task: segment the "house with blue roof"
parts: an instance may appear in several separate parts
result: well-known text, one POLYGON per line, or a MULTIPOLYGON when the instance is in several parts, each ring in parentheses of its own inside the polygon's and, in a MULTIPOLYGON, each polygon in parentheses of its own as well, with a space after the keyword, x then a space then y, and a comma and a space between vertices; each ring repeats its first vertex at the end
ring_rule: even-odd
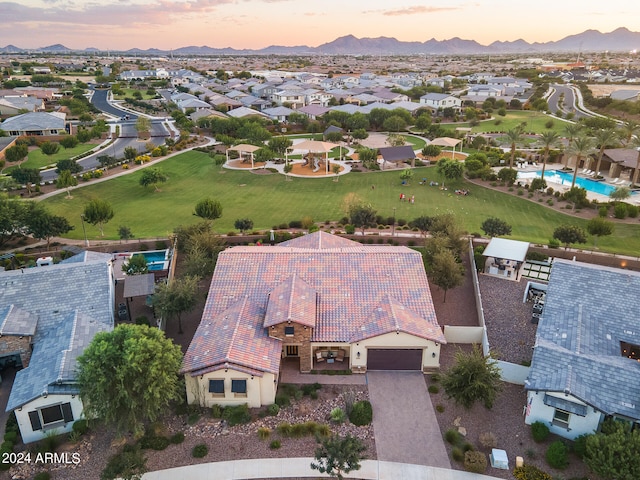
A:
POLYGON ((366 245, 324 232, 316 232, 272 246, 239 246, 227 249, 219 254, 201 321, 184 357, 181 372, 185 377, 188 403, 209 407, 215 404, 228 405, 247 404, 250 408, 274 403, 282 361, 297 362, 300 371, 306 373, 334 362, 340 362, 355 373, 364 373, 368 370, 400 370, 431 371, 439 368, 440 347, 446 340, 438 323, 421 254, 407 247, 384 245, 366 245))
POLYGON ((607 267, 559 259, 555 259, 550 278, 543 312, 539 322, 530 371, 525 383, 527 398, 525 422, 531 424, 538 421, 546 424, 551 432, 569 439, 597 431, 605 419, 614 419, 634 425, 640 423, 640 303, 640 272, 607 267))
POLYGON ((115 283, 111 255, 92 252, 83 252, 55 265, 0 272, 0 356, 12 355, 19 360, 23 368, 17 372, 9 397, 6 411, 15 411, 23 442, 28 443, 40 440, 52 432, 59 434, 70 432, 74 421, 83 417, 83 408, 75 378, 76 360, 99 331, 111 331, 114 326, 115 283))

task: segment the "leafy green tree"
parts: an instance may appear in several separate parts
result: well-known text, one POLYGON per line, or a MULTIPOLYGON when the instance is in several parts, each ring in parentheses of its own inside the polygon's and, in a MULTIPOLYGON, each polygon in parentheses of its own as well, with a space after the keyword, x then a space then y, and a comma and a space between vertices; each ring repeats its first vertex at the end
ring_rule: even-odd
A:
POLYGON ((533 178, 531 182, 530 187, 530 191, 542 191, 546 189, 547 185, 546 181, 542 178, 533 178))
POLYGON ((72 175, 70 171, 66 170, 62 170, 56 180, 56 184, 57 188, 65 188, 67 191, 67 198, 71 198, 70 191, 70 187, 78 185, 78 180, 72 175))
POLYGON ((581 228, 577 226, 573 225, 561 225, 555 229, 553 233, 553 237, 565 245, 566 250, 573 243, 579 243, 584 244, 587 240, 585 231, 581 228))
POLYGON ((445 159, 443 158, 438 161, 437 165, 437 169, 439 173, 449 180, 454 180, 462 178, 464 170, 464 164, 455 160, 445 159))
POLYGON ((128 226, 120 226, 118 230, 118 233, 120 240, 124 240, 126 241, 135 237, 128 226))
POLYGON ((4 245, 9 240, 16 235, 20 233, 20 231, 24 225, 24 220, 26 205, 17 198, 13 197, 9 197, 6 193, 0 192, 0 246, 4 245))
POLYGON ((466 353, 460 349, 455 354, 455 364, 442 377, 441 383, 447 395, 466 408, 471 408, 476 401, 481 401, 487 409, 491 409, 498 394, 502 389, 500 368, 491 356, 484 356, 480 348, 474 345, 472 352, 466 353))
POLYGON ((325 137, 328 142, 330 142, 337 143, 342 141, 343 137, 343 133, 341 132, 329 132, 325 137))
POLYGON ((502 181, 509 185, 513 185, 517 178, 518 173, 516 169, 506 167, 498 170, 498 178, 502 181))
POLYGON ((506 235, 510 235, 512 230, 511 226, 505 221, 495 217, 489 217, 482 223, 481 228, 489 237, 496 237, 506 235))
POLYGON ((146 421, 156 421, 167 411, 173 401, 178 400, 181 396, 181 383, 178 373, 181 366, 182 353, 180 347, 167 338, 161 330, 143 325, 120 324, 112 332, 98 332, 77 361, 77 380, 86 415, 91 418, 98 418, 108 425, 115 425, 119 432, 132 431, 137 434, 142 434, 146 421))
POLYGON ((290 163, 286 163, 283 168, 283 172, 284 170, 286 180, 290 180, 289 174, 290 174, 293 169, 293 165, 290 163))
POLYGON ((76 136, 72 135, 68 135, 63 137, 60 141, 60 145, 61 145, 66 149, 70 149, 76 147, 79 143, 79 141, 76 136))
POLYGON ((47 251, 50 246, 50 242, 52 238, 66 233, 73 229, 65 217, 54 215, 50 213, 40 204, 30 204, 27 208, 24 217, 28 233, 37 239, 47 241, 47 251))
POLYGON ((139 137, 146 137, 151 130, 151 122, 149 118, 142 116, 138 116, 135 124, 135 128, 137 132, 139 137))
POLYGON ((412 169, 410 168, 405 168, 400 172, 400 176, 401 180, 407 184, 408 184, 411 179, 412 178, 414 173, 412 169))
POLYGON ((168 176, 158 168, 145 168, 143 171, 139 181, 139 184, 144 187, 150 186, 154 186, 154 191, 159 192, 158 185, 160 183, 164 183, 168 180, 168 176))
POLYGON ((431 144, 427 145, 424 146, 421 152, 423 156, 428 157, 438 157, 441 153, 442 150, 440 146, 431 144))
POLYGON ((253 227, 253 221, 249 219, 245 218, 243 219, 239 219, 235 220, 234 225, 236 229, 240 230, 241 234, 244 234, 247 230, 251 230, 253 227))
POLYGON ((443 249, 434 255, 430 273, 430 277, 434 284, 443 289, 444 293, 443 303, 446 303, 446 295, 448 290, 462 285, 464 281, 464 273, 463 266, 457 262, 453 253, 447 249, 443 249))
POLYGON ((587 226, 587 231, 590 235, 594 236, 594 246, 596 246, 598 238, 602 236, 606 236, 611 235, 614 231, 615 227, 613 223, 599 216, 595 217, 588 221, 587 226))
POLYGON ((102 237, 104 235, 104 225, 112 219, 114 215, 113 209, 110 203, 101 199, 93 199, 84 207, 83 216, 84 220, 90 224, 98 226, 102 237))
POLYGON ((136 148, 129 146, 124 148, 124 158, 129 161, 133 161, 138 155, 138 152, 136 148))
POLYGON ((105 171, 105 172, 116 163, 117 159, 115 157, 108 155, 101 155, 97 157, 97 160, 105 171))
POLYGON ((70 159, 63 159, 56 163, 56 173, 60 174, 62 171, 66 170, 73 174, 80 173, 84 168, 74 160, 70 159))
POLYGON ((422 113, 416 118, 415 125, 414 125, 416 129, 422 132, 427 132, 432 122, 431 115, 428 113, 422 113))
POLYGON ((406 140, 404 136, 400 134, 395 133, 387 136, 386 143, 393 147, 402 146, 406 144, 406 140))
POLYGON ((182 314, 191 311, 196 306, 198 298, 198 287, 199 277, 193 276, 185 276, 181 278, 176 278, 171 282, 158 285, 152 299, 153 305, 161 315, 163 319, 168 320, 176 318, 178 322, 178 334, 184 334, 181 319, 182 314))
POLYGON ((361 129, 356 129, 351 132, 351 137, 356 140, 363 140, 367 138, 368 138, 369 134, 368 133, 364 128, 359 128, 361 129))
POLYGON ((345 474, 355 470, 359 470, 361 466, 360 462, 366 449, 363 443, 356 437, 349 435, 342 437, 335 435, 320 440, 321 445, 316 449, 314 457, 315 461, 311 463, 311 470, 317 470, 339 480, 343 480, 345 474))
POLYGON ((416 228, 420 231, 423 236, 425 236, 431 227, 433 221, 431 217, 427 216, 420 216, 408 223, 411 228, 416 228))
POLYGON ((142 254, 133 254, 127 261, 123 263, 122 267, 122 271, 131 276, 135 275, 139 275, 148 273, 148 266, 146 257, 142 254))
POLYGON ((17 144, 10 147, 5 150, 4 155, 7 162, 13 163, 22 161, 28 154, 28 146, 25 144, 17 144))
POLYGON ((623 122, 623 123, 619 130, 619 136, 625 146, 630 143, 634 136, 637 136, 638 133, 640 133, 640 124, 633 120, 628 120, 623 122))
POLYGON ((563 199, 574 204, 574 208, 582 208, 588 205, 589 202, 587 198, 587 194, 586 189, 579 187, 572 187, 566 192, 562 195, 563 199))
POLYGON ((41 177, 38 169, 32 168, 23 168, 19 167, 12 170, 10 174, 13 179, 19 184, 26 185, 29 195, 31 192, 31 187, 33 184, 37 184, 41 182, 41 177))
POLYGON ((184 228, 180 226, 177 230, 179 248, 187 254, 183 257, 185 275, 192 276, 197 276, 202 278, 212 274, 215 268, 218 255, 226 246, 224 239, 210 231, 210 226, 209 222, 200 222, 202 223, 184 228))
POLYGON ((333 164, 332 167, 332 173, 336 176, 334 181, 338 182, 339 180, 339 175, 341 168, 339 164, 333 164))
POLYGON ((195 208, 194 215, 195 215, 206 220, 212 221, 221 217, 222 213, 222 206, 219 201, 209 197, 207 197, 197 202, 195 208))
POLYGON ((601 165, 601 161, 604 154, 604 150, 608 147, 617 145, 619 141, 618 132, 613 128, 606 128, 604 129, 600 129, 596 131, 594 137, 596 144, 598 147, 597 161, 595 169, 596 174, 599 174, 601 165))
POLYGON ((631 431, 626 423, 620 422, 613 422, 606 434, 602 432, 587 436, 584 460, 586 465, 601 478, 608 480, 634 480, 640 478, 640 431, 636 429, 631 431))
MULTIPOLYGON (((269 140, 268 145, 269 149, 276 153, 280 157, 284 157, 287 151, 293 144, 292 140, 290 138, 283 136, 276 136, 278 137, 273 137, 269 140)), ((297 114, 302 116, 308 118, 305 114, 297 114)))
POLYGON ((614 190, 608 196, 615 202, 619 202, 625 200, 631 196, 631 191, 628 187, 624 186, 619 186, 614 188, 614 190))
POLYGON ((372 226, 376 224, 376 210, 369 204, 356 204, 351 206, 349 212, 350 222, 354 227, 362 229, 360 230, 364 237, 365 230, 368 226, 372 226))
POLYGON ((60 145, 58 142, 54 142, 44 141, 40 146, 41 151, 46 155, 50 156, 56 154, 60 149, 60 145))
POLYGON ((510 159, 509 168, 513 169, 514 161, 516 152, 516 148, 518 143, 522 142, 523 138, 523 133, 522 129, 517 127, 518 128, 511 129, 506 132, 506 136, 508 141, 510 145, 510 159))

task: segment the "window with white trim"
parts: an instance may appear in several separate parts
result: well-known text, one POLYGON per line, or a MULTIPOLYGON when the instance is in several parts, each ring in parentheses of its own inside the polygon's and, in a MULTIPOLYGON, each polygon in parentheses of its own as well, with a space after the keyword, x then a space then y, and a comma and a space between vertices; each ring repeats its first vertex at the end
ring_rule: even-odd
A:
POLYGON ((571 414, 569 412, 559 409, 555 409, 554 415, 552 423, 557 426, 563 428, 568 429, 569 427, 570 418, 571 414))
POLYGON ((74 418, 70 402, 66 402, 41 408, 28 413, 33 431, 44 430, 50 427, 73 422, 74 418))

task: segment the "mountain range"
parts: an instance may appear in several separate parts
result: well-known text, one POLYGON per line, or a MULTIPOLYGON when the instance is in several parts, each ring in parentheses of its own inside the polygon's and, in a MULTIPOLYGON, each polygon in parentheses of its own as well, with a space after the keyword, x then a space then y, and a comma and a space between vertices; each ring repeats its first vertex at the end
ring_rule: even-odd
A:
MULTIPOLYGON (((316 47, 304 46, 271 46, 256 50, 251 49, 217 48, 206 46, 186 46, 171 51, 152 48, 144 50, 136 48, 115 53, 146 55, 166 55, 171 53, 175 55, 342 55, 418 55, 495 54, 509 53, 526 54, 561 52, 601 52, 608 51, 615 52, 640 50, 640 32, 634 32, 622 27, 606 34, 596 30, 587 30, 579 34, 571 35, 557 41, 528 43, 522 39, 504 42, 496 41, 488 45, 483 45, 473 40, 467 40, 457 37, 440 41, 433 38, 424 42, 407 42, 388 37, 366 38, 358 38, 352 35, 347 35, 316 47)), ((99 53, 100 49, 88 48, 81 50, 70 49, 60 44, 56 44, 38 49, 24 49, 11 45, 0 47, 0 53, 38 52, 56 54, 87 53, 99 53)))

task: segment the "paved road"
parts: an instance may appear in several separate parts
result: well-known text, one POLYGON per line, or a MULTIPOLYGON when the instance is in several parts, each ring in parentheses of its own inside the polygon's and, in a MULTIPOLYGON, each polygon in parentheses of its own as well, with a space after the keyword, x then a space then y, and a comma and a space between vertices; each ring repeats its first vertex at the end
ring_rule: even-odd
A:
POLYGON ((368 371, 367 376, 370 400, 373 408, 373 422, 378 460, 430 466, 451 469, 450 463, 422 372, 368 371))
POLYGON ((98 90, 93 90, 93 94, 91 99, 91 103, 97 108, 103 112, 113 116, 117 118, 120 118, 128 114, 130 119, 134 122, 139 117, 135 114, 118 108, 112 104, 108 102, 108 97, 110 90, 100 89, 98 90))
POLYGON ((548 104, 551 112, 555 114, 559 110, 565 113, 570 112, 574 113, 574 119, 578 120, 581 118, 587 118, 590 116, 576 108, 577 101, 573 89, 569 86, 558 84, 554 84, 553 87, 556 91, 548 98, 548 104), (560 97, 563 93, 564 95, 562 106, 558 105, 560 97))

